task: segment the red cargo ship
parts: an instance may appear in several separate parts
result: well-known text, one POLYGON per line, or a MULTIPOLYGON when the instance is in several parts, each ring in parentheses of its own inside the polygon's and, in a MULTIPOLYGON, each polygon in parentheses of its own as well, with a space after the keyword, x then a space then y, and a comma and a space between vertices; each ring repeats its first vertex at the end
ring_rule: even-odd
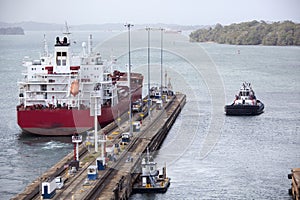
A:
MULTIPOLYGON (((43 56, 38 60, 34 60, 24 59, 23 66, 25 67, 24 80, 18 83, 19 89, 19 104, 17 107, 17 118, 18 124, 24 132, 34 133, 33 134, 54 136, 65 135, 71 135, 75 133, 81 133, 94 127, 93 108, 98 109, 98 122, 102 127, 108 124, 114 120, 129 109, 129 99, 128 74, 117 70, 113 70, 113 64, 101 59, 100 53, 93 53, 91 38, 90 35, 88 45, 82 43, 83 53, 81 56, 73 55, 71 51, 71 42, 66 34, 62 40, 57 36, 53 55, 49 54, 47 49, 46 40, 43 56), (97 97, 98 104, 93 102, 93 97, 97 97)), ((142 98, 142 93, 143 75, 136 73, 131 73, 131 94, 133 102, 142 98)))

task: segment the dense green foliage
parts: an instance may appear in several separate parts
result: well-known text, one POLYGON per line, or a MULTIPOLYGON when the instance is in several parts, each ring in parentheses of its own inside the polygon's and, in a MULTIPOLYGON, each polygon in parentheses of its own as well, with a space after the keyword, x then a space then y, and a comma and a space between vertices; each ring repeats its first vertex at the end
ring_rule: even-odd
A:
POLYGON ((263 21, 259 22, 255 20, 250 22, 245 22, 237 24, 232 24, 228 26, 222 26, 221 24, 217 24, 214 28, 200 29, 195 31, 190 34, 190 41, 197 42, 215 42, 223 44, 248 45, 260 45, 258 44, 267 45, 278 45, 282 46, 287 45, 300 45, 300 24, 294 23, 290 21, 267 23, 263 21))

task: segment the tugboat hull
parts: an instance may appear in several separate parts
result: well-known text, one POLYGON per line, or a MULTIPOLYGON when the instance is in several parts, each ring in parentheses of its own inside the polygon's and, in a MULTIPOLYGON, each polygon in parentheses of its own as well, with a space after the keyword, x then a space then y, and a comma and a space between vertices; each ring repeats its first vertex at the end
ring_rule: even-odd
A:
POLYGON ((134 194, 137 193, 165 193, 167 191, 169 186, 170 186, 170 178, 167 178, 167 179, 159 181, 157 185, 158 186, 152 187, 144 187, 139 184, 135 184, 132 189, 132 193, 134 194))
POLYGON ((246 116, 253 115, 257 115, 262 114, 264 109, 264 105, 263 103, 258 101, 258 104, 256 105, 237 105, 231 104, 233 105, 226 105, 225 108, 226 115, 238 116, 242 116, 242 115, 246 116))

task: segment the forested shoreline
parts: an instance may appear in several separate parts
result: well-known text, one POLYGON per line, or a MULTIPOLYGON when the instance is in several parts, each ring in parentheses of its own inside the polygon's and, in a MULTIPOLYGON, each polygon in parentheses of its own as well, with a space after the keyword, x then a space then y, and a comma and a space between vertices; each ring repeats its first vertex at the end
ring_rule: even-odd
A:
POLYGON ((220 24, 216 24, 213 28, 199 29, 195 31, 190 34, 190 41, 195 42, 214 42, 222 44, 245 45, 265 45, 284 46, 291 45, 300 46, 300 24, 289 21, 268 23, 264 21, 257 22, 259 21, 254 20, 250 22, 235 23, 227 26, 223 26, 220 24))

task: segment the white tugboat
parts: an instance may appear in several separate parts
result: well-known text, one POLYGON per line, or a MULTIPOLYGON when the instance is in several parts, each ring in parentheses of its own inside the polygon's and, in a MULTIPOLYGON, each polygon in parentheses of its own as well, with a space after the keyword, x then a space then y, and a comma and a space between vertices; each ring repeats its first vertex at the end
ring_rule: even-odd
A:
POLYGON ((241 87, 239 92, 234 101, 231 105, 226 105, 225 108, 226 115, 257 115, 262 114, 264 109, 264 105, 261 101, 257 99, 253 90, 250 83, 246 82, 244 82, 241 87))

